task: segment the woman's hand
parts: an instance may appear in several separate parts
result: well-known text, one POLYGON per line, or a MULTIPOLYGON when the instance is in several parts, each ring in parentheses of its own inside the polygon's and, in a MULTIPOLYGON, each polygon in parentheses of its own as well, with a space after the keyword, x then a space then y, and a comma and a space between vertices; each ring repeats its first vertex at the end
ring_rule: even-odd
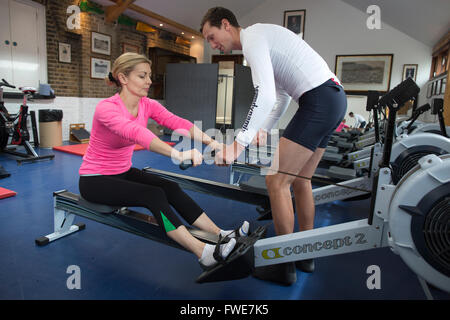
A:
POLYGON ((201 153, 196 149, 192 149, 180 153, 180 157, 181 157, 180 161, 183 162, 187 160, 191 160, 193 165, 193 167, 195 167, 202 164, 203 160, 203 157, 201 153))

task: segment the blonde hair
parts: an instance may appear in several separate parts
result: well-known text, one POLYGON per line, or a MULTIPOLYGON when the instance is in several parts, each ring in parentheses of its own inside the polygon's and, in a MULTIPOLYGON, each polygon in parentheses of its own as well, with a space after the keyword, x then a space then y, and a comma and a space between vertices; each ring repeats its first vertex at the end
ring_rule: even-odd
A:
POLYGON ((131 52, 127 52, 119 56, 114 62, 110 74, 105 79, 107 85, 112 86, 114 85, 120 88, 121 86, 120 82, 118 78, 119 72, 127 76, 131 73, 136 65, 143 63, 148 63, 151 67, 151 62, 148 58, 143 55, 131 52))

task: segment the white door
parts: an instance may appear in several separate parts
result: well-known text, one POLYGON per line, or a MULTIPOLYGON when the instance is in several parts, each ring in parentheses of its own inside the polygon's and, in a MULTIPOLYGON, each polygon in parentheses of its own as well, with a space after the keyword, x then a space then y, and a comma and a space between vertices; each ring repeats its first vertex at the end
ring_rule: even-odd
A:
POLYGON ((11 56, 12 50, 12 43, 10 31, 10 25, 9 0, 0 0, 0 7, 2 8, 0 11, 0 79, 4 79, 9 82, 13 84, 11 56))
POLYGON ((39 83, 39 60, 38 43, 37 8, 27 5, 17 1, 10 1, 10 18, 12 49, 12 58, 13 80, 14 84, 18 87, 23 86, 32 86, 36 87, 39 83))

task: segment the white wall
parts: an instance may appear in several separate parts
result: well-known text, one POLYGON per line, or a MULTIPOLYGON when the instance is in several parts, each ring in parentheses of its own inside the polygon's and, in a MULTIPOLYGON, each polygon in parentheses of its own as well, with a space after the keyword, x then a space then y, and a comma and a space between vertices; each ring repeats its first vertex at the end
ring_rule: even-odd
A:
MULTIPOLYGON (((36 120, 39 132, 39 125, 38 110, 43 109, 58 109, 63 111, 62 128, 62 133, 63 141, 69 140, 69 130, 70 124, 81 123, 85 123, 86 130, 90 131, 92 127, 92 120, 96 105, 103 98, 89 98, 67 97, 56 97, 55 99, 49 100, 38 100, 30 101, 26 104, 29 106, 29 111, 36 111, 36 120)), ((5 105, 9 113, 18 113, 22 99, 5 99, 5 105)), ((28 126, 31 135, 31 124, 28 126)))
MULTIPOLYGON (((29 111, 36 111, 36 119, 38 130, 39 132, 39 125, 38 110, 43 109, 57 109, 63 111, 62 128, 62 135, 63 141, 69 141, 69 132, 70 124, 80 123, 84 123, 86 130, 90 132, 92 128, 92 122, 96 106, 100 101, 106 98, 90 98, 68 97, 56 97, 55 99, 49 100, 38 100, 30 101, 26 104, 29 106, 29 111)), ((5 105, 9 113, 17 113, 23 100, 21 99, 5 99, 5 105)), ((28 127, 31 135, 31 121, 29 116, 28 118, 29 123, 28 127)), ((164 101, 156 100, 158 101, 164 105, 164 101)), ((151 119, 148 123, 154 123, 151 119)))
POLYGON ((206 53, 204 46, 205 44, 203 38, 197 37, 191 41, 190 54, 190 56, 198 58, 197 59, 197 63, 204 63, 205 55, 205 51, 206 53))
MULTIPOLYGON (((305 41, 322 56, 334 73, 336 55, 351 54, 365 54, 394 53, 391 82, 391 88, 400 83, 404 64, 418 64, 417 83, 421 89, 419 97, 419 105, 426 103, 426 84, 431 66, 431 60, 432 48, 414 39, 383 22, 383 12, 381 12, 382 30, 369 30, 365 24, 369 15, 339 0, 282 0, 278 1, 268 0, 243 17, 238 17, 239 24, 244 28, 255 23, 269 23, 283 25, 283 15, 285 10, 293 10, 306 9, 305 26, 305 41)), ((348 96, 348 112, 352 111, 368 117, 365 107, 366 100, 364 97, 348 96)), ((292 102, 288 110, 278 124, 278 128, 284 128, 298 108, 297 102, 292 102)), ((206 56, 212 51, 205 45, 206 56)), ((349 124, 353 124, 353 120, 348 120, 349 124)), ((204 61, 208 61, 207 56, 204 61)))

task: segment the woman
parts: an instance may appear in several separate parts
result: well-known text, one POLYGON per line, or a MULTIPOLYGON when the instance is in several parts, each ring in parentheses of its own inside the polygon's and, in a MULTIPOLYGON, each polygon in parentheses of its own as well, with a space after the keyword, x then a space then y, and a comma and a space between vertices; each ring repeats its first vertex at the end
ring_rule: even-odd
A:
POLYGON ((230 237, 230 242, 220 245, 221 258, 226 258, 233 249, 236 242, 234 237, 245 235, 248 230, 248 222, 245 222, 238 232, 231 230, 222 230, 213 223, 202 209, 175 183, 132 167, 131 160, 135 143, 147 149, 180 161, 191 160, 194 166, 202 164, 202 154, 194 149, 182 152, 178 151, 159 139, 147 128, 148 119, 151 118, 160 124, 174 130, 180 129, 213 148, 220 148, 220 144, 213 140, 190 122, 171 113, 156 101, 146 98, 151 84, 151 61, 141 55, 133 53, 125 53, 116 59, 106 83, 119 87, 119 93, 98 103, 94 116, 89 145, 79 171, 80 175, 79 186, 81 195, 88 201, 116 206, 140 206, 145 207, 152 212, 161 228, 166 232, 169 237, 196 255, 201 266, 206 269, 213 267, 217 262, 213 255, 215 246, 203 243, 192 236, 170 207, 173 206, 188 223, 202 230, 215 234, 230 237))
POLYGON ((343 119, 339 125, 336 129, 335 132, 340 132, 345 129, 348 129, 349 127, 350 126, 346 125, 346 119, 343 119))

